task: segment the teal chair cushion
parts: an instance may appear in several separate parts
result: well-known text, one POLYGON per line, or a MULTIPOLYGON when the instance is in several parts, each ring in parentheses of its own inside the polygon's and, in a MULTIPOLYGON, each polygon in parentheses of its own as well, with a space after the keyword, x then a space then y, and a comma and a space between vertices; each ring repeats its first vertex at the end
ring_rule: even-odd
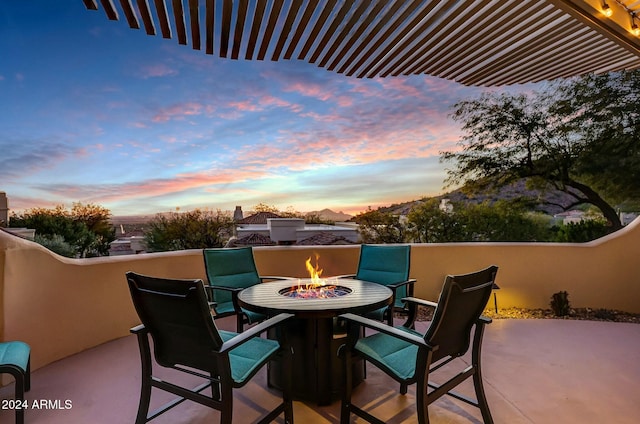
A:
MULTIPOLYGON (((279 349, 279 345, 277 341, 258 337, 256 337, 229 352, 229 358, 231 367, 232 377, 235 383, 242 384, 250 378, 257 370, 265 359, 271 355, 279 349)), ((227 341, 238 335, 238 333, 221 330, 219 332, 223 341, 227 341)))
POLYGON ((20 341, 12 341, 8 342, 0 342, 0 366, 5 365, 13 365, 19 367, 24 372, 26 372, 28 365, 30 353, 30 348, 28 344, 20 341))
MULTIPOLYGON (((412 379, 415 373, 416 359, 418 347, 409 343, 389 335, 381 333, 377 333, 370 336, 359 339, 355 346, 355 350, 359 351, 368 356, 382 367, 387 369, 396 376, 401 379, 412 379)), ((415 331, 399 325, 397 328, 411 334, 423 337, 423 335, 415 331)))

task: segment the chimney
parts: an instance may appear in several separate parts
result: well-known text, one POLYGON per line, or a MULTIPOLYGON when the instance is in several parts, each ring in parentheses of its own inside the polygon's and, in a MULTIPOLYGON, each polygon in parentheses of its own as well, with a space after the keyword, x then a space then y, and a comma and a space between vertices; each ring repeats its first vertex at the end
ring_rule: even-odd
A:
POLYGON ((233 216, 233 220, 235 221, 239 221, 243 219, 243 213, 241 207, 242 206, 236 206, 233 216))
POLYGON ((9 220, 8 211, 9 211, 8 204, 8 200, 5 192, 0 192, 0 227, 7 227, 8 225, 9 220))
POLYGON ((280 245, 286 245, 295 244, 297 240, 297 230, 303 230, 305 225, 305 220, 297 218, 269 218, 267 221, 267 226, 269 230, 271 239, 280 245))

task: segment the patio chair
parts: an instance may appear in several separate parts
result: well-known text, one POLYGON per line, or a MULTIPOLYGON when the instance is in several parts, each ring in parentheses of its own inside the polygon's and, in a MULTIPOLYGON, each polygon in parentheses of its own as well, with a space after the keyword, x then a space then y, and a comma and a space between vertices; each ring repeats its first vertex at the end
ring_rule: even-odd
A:
POLYGON ((240 307, 237 301, 237 294, 244 289, 267 280, 279 280, 288 279, 287 277, 271 276, 259 276, 254 260, 252 246, 235 248, 213 248, 203 249, 204 262, 209 285, 205 286, 208 290, 216 318, 220 318, 235 315, 237 320, 236 331, 242 332, 245 324, 251 324, 262 321, 267 318, 265 315, 249 311, 240 307))
MULTIPOLYGON (((233 389, 244 386, 268 361, 280 354, 288 354, 289 349, 282 349, 277 341, 259 337, 260 334, 278 325, 293 315, 281 313, 241 334, 217 329, 210 310, 207 297, 202 280, 185 280, 157 278, 128 272, 126 276, 134 305, 142 324, 132 328, 131 332, 137 335, 142 365, 142 387, 136 424, 146 423, 186 400, 190 400, 220 411, 220 424, 232 424, 233 404, 233 389), (155 377, 152 369, 157 366, 171 368, 204 379, 204 383, 192 389, 186 388, 155 377), (148 412, 153 387, 172 393, 179 397, 152 412, 148 412), (153 351, 156 364, 152 364, 149 336, 153 339, 153 351), (211 396, 200 393, 210 387, 211 396)), ((284 412, 285 423, 293 423, 293 416, 290 389, 291 379, 288 367, 283 367, 283 401, 263 418, 260 423, 270 422, 284 412)))
POLYGON ((401 384, 400 394, 406 394, 408 385, 416 383, 416 402, 418 422, 424 424, 429 422, 428 406, 445 394, 479 408, 485 424, 493 424, 483 387, 481 369, 481 349, 484 326, 492 321, 481 315, 490 297, 498 267, 492 266, 471 274, 447 276, 437 303, 414 298, 405 299, 412 309, 422 305, 435 308, 433 319, 424 335, 406 326, 392 327, 376 321, 352 314, 341 315, 347 322, 350 341, 341 347, 344 363, 344 380, 341 407, 341 424, 348 424, 352 413, 372 423, 379 424, 385 423, 351 402, 352 366, 347 366, 353 359, 363 358, 401 384), (457 364, 453 360, 466 354, 471 344, 471 365, 463 364, 464 368, 457 374, 439 386, 429 381, 431 373, 444 367, 449 368, 457 364), (455 387, 472 376, 476 396, 475 400, 452 391, 455 387), (360 338, 360 325, 377 331, 368 337, 360 338))
POLYGON ((343 276, 385 285, 393 291, 393 300, 391 305, 368 313, 364 316, 369 318, 387 322, 388 326, 393 324, 394 313, 408 314, 408 307, 402 299, 406 297, 412 297, 414 292, 415 279, 409 279, 410 263, 410 245, 375 245, 363 244, 361 246, 358 266, 356 274, 343 276))
POLYGON ((27 408, 25 404, 24 393, 30 390, 30 346, 22 341, 10 341, 6 342, 0 342, 0 374, 9 374, 15 378, 15 393, 13 401, 15 402, 11 409, 15 409, 15 420, 16 424, 20 424, 24 423, 24 410, 27 408))

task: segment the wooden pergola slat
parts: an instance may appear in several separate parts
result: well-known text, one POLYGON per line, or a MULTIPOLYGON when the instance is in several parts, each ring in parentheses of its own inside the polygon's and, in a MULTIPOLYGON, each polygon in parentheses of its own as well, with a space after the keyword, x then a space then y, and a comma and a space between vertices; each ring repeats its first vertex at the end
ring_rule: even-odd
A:
POLYGON ((189 0, 189 11, 191 32, 192 46, 194 50, 200 50, 201 48, 200 20, 199 9, 199 0, 189 0))
POLYGON ((125 16, 129 27, 139 29, 141 20, 148 35, 155 35, 158 24, 163 38, 173 38, 172 26, 179 44, 191 44, 193 49, 200 50, 202 31, 205 37, 205 54, 214 55, 214 39, 219 45, 218 57, 264 60, 269 51, 273 60, 303 60, 335 72, 359 78, 397 77, 403 75, 428 74, 470 85, 486 85, 515 84, 584 73, 640 68, 640 37, 631 36, 630 23, 631 13, 640 13, 640 0, 614 0, 616 19, 604 19, 599 3, 592 0, 310 0, 154 0, 155 16, 151 11, 147 0, 136 0, 137 7, 132 6, 132 0, 120 0, 117 7, 112 0, 82 0, 87 10, 103 9, 108 19, 119 20, 119 12, 125 16), (189 19, 184 15, 188 7, 189 19))
POLYGON ((318 5, 318 0, 310 0, 308 2, 301 19, 297 27, 286 51, 283 59, 291 59, 291 58, 301 39, 305 30, 310 22, 312 16, 316 9, 318 5))
POLYGON ((295 20, 302 5, 302 1, 298 0, 294 0, 291 4, 287 13, 286 12, 287 17, 279 37, 275 48, 271 60, 275 61, 279 60, 282 51, 293 26, 295 20))
POLYGON ((120 18, 119 17, 114 5, 113 0, 100 0, 100 2, 109 20, 117 20, 120 18))
POLYGON ((264 60, 268 48, 274 32, 276 27, 276 23, 278 19, 284 4, 284 0, 273 0, 272 7, 268 16, 269 16, 265 30, 263 36, 261 45, 258 53, 257 60, 264 60))
POLYGON ((240 51, 241 44, 244 31, 245 22, 247 14, 248 6, 248 0, 240 0, 238 3, 238 10, 235 29, 234 32, 233 44, 231 58, 234 59, 238 59, 240 51))
POLYGON ((121 8, 122 8, 130 28, 135 29, 140 29, 139 21, 134 11, 130 0, 120 0, 121 8))
POLYGON ((250 60, 252 59, 257 43, 263 18, 265 13, 267 4, 266 0, 257 0, 257 3, 253 21, 252 22, 250 36, 248 45, 245 57, 245 59, 250 60))
POLYGON ((152 19, 151 14, 149 7, 148 0, 137 0, 138 9, 140 13, 147 35, 156 35, 155 25, 152 19))
POLYGON ((182 3, 182 0, 173 0, 173 13, 176 30, 177 35, 179 44, 186 45, 187 43, 186 27, 185 22, 184 11, 182 3))
POLYGON ((155 7, 161 31, 163 38, 170 39, 171 37, 171 29, 168 17, 166 5, 164 0, 154 0, 155 7))

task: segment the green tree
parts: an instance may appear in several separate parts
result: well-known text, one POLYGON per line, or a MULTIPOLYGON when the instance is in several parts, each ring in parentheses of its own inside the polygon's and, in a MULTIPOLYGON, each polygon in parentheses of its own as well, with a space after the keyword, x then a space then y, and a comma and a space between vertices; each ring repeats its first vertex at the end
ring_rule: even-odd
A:
POLYGON ((407 241, 407 230, 405 226, 400 220, 400 216, 378 210, 373 210, 369 207, 367 211, 356 215, 354 219, 356 223, 360 225, 360 232, 361 238, 364 243, 402 243, 407 241))
POLYGON ((150 221, 145 236, 147 247, 151 252, 222 247, 233 231, 234 222, 232 216, 219 210, 215 211, 196 209, 188 212, 163 214, 158 214, 150 221))
POLYGON ((551 237, 548 222, 527 211, 519 202, 512 202, 500 200, 493 203, 485 202, 478 204, 472 204, 460 209, 456 216, 463 225, 465 232, 465 238, 470 241, 492 241, 496 242, 517 241, 547 241, 551 237))
MULTIPOLYGON (((55 245, 60 245, 60 239, 53 236, 61 236, 65 243, 72 247, 74 253, 67 255, 73 257, 83 257, 104 255, 108 254, 109 243, 115 239, 115 232, 109 223, 110 212, 105 208, 91 204, 85 205, 75 202, 71 210, 67 210, 63 205, 59 205, 54 208, 34 208, 27 210, 20 214, 14 213, 10 220, 10 227, 25 227, 35 229, 43 245, 47 246, 46 239, 55 245)), ((67 252, 69 249, 63 248, 59 252, 67 252)))
POLYGON ((456 212, 460 205, 454 206, 451 212, 444 211, 440 209, 439 202, 436 198, 432 198, 418 204, 411 209, 407 216, 411 235, 414 241, 422 243, 439 243, 465 241, 463 226, 458 220, 456 212))
POLYGON ((419 242, 436 243, 472 241, 539 241, 548 240, 550 236, 548 223, 536 216, 531 214, 519 203, 501 200, 493 203, 485 202, 478 204, 469 204, 462 202, 454 202, 451 211, 444 211, 440 209, 437 199, 430 199, 414 207, 408 215, 409 226, 414 239, 419 242))
POLYGON ((83 204, 78 202, 73 204, 70 213, 70 215, 75 222, 83 223, 92 235, 91 240, 87 239, 81 248, 84 253, 83 256, 99 256, 108 255, 111 242, 115 240, 115 230, 110 221, 111 214, 109 210, 101 206, 93 204, 83 204))
POLYGON ((640 71, 630 71, 597 76, 592 75, 550 85, 546 91, 529 94, 496 94, 486 93, 477 99, 461 101, 454 106, 453 119, 462 122, 465 134, 459 143, 460 149, 441 152, 441 161, 455 164, 448 172, 447 181, 451 184, 464 183, 472 190, 489 187, 499 187, 527 177, 529 185, 542 190, 551 188, 562 191, 574 199, 571 203, 562 205, 565 210, 588 203, 600 209, 614 231, 622 227, 613 202, 640 197, 640 133, 639 116, 640 71))

